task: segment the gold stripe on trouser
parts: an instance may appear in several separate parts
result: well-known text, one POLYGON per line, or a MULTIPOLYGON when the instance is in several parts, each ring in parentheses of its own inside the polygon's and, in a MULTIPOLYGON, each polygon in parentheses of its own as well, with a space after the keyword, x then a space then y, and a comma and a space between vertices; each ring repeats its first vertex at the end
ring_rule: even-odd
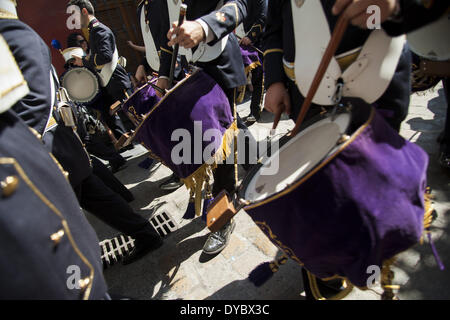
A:
MULTIPOLYGON (((355 52, 345 56, 338 58, 337 61, 339 65, 342 72, 343 72, 354 62, 355 62, 361 50, 359 50, 355 52)), ((293 81, 295 81, 295 78, 294 63, 288 63, 292 65, 293 66, 288 66, 284 61, 283 65, 286 76, 293 81)))
MULTIPOLYGON (((237 187, 238 183, 238 149, 237 145, 238 141, 237 138, 239 130, 235 130, 237 131, 234 134, 234 164, 235 184, 235 188, 237 187)), ((236 126, 237 128, 237 116, 236 97, 236 89, 237 88, 233 89, 233 115, 236 126)))

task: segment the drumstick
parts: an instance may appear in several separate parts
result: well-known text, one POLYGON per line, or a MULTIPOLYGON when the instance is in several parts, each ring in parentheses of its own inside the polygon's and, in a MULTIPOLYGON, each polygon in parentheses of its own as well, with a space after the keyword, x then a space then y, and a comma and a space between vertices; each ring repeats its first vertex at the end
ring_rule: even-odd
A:
MULTIPOLYGON (((259 49, 252 45, 248 45, 251 47, 261 54, 264 55, 264 53, 259 49)), ((238 37, 240 36, 235 35, 238 40, 239 40, 239 43, 240 45, 243 38, 238 37)))
POLYGON ((290 135, 295 136, 298 132, 301 125, 310 107, 313 98, 316 93, 324 75, 328 68, 329 64, 337 49, 348 26, 349 22, 348 18, 345 18, 343 14, 341 14, 336 25, 331 38, 312 83, 305 100, 302 106, 294 128, 290 135))
POLYGON ((149 82, 147 83, 157 91, 164 95, 165 94, 165 90, 161 88, 155 84, 151 83, 153 82, 149 82))
MULTIPOLYGON (((175 44, 173 53, 172 57, 170 73, 169 80, 169 89, 172 88, 176 62, 178 54, 179 48, 179 43, 175 44)), ((186 4, 181 4, 179 17, 178 24, 177 28, 179 28, 183 23, 185 16, 186 16, 187 6, 186 4)))

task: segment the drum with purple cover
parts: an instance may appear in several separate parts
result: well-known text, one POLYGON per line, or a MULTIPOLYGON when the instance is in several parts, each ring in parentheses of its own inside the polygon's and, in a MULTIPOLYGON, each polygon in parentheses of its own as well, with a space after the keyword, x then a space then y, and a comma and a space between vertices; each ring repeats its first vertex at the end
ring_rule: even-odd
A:
POLYGON ((249 72, 250 72, 254 69, 260 66, 262 66, 262 64, 260 56, 258 52, 254 47, 250 46, 242 45, 241 43, 240 48, 241 54, 243 59, 245 70, 246 75, 248 76, 249 72))
MULTIPOLYGON (((178 83, 146 114, 132 137, 146 147, 152 157, 159 160, 173 171, 185 184, 191 191, 191 196, 195 192, 196 210, 198 214, 203 184, 211 175, 215 165, 226 158, 231 152, 230 148, 237 128, 231 110, 228 98, 222 88, 206 73, 199 69, 178 83)), ((141 110, 141 104, 148 104, 145 93, 133 103, 135 110, 141 110)))
POLYGON ((264 158, 245 178, 237 196, 245 210, 270 240, 294 260, 315 276, 324 279, 336 276, 346 278, 350 283, 360 287, 366 287, 368 278, 371 274, 367 272, 369 266, 381 266, 392 257, 419 242, 423 232, 424 200, 428 157, 421 148, 398 135, 374 109, 357 99, 348 99, 352 106, 333 114, 320 115, 303 125, 301 131, 292 138, 285 136, 280 141, 280 147, 264 158), (278 163, 277 174, 264 175, 264 170, 278 163))
POLYGON ((139 126, 142 121, 147 113, 161 100, 156 94, 155 86, 156 78, 154 78, 146 84, 139 88, 123 103, 121 107, 123 112, 128 116, 135 126, 139 126))

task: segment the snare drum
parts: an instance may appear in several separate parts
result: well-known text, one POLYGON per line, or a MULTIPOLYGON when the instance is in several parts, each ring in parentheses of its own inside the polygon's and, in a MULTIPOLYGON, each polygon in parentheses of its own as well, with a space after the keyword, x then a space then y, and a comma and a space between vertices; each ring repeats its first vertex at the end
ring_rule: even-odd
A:
POLYGON ((372 265, 381 266, 386 260, 416 244, 421 238, 423 225, 425 188, 428 157, 421 148, 399 136, 373 108, 356 99, 348 99, 353 105, 352 109, 339 112, 335 115, 321 115, 304 124, 302 130, 292 138, 285 136, 280 141, 280 148, 269 157, 265 157, 245 178, 239 192, 240 203, 246 203, 244 209, 271 241, 293 259, 317 277, 324 279, 334 276, 344 277, 356 286, 366 287, 368 278, 367 268, 372 265), (264 175, 263 170, 278 162, 279 171, 274 175, 264 175))
POLYGON ((66 89, 69 95, 70 99, 77 103, 84 104, 93 102, 99 97, 100 93, 100 88, 98 78, 94 73, 87 68, 83 67, 74 67, 65 72, 61 77, 61 82, 62 86, 66 89))
MULTIPOLYGON (((196 207, 196 212, 199 213, 199 205, 204 182, 208 180, 216 163, 225 159, 231 152, 231 146, 236 128, 227 96, 220 86, 207 74, 200 70, 196 70, 188 77, 177 83, 146 115, 132 137, 144 145, 149 151, 152 157, 159 160, 180 177, 191 192, 195 191, 196 207)), ((147 87, 133 101, 133 105, 136 110, 145 110, 154 102, 152 90, 147 87)))
POLYGON ((137 127, 141 123, 145 115, 161 100, 156 94, 156 89, 150 84, 156 82, 156 77, 148 83, 136 90, 121 106, 123 111, 137 127))

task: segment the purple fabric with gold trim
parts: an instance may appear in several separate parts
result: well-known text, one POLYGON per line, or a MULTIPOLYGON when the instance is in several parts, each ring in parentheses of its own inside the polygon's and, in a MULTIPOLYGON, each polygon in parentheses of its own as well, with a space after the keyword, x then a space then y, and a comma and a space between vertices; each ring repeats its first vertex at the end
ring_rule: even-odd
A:
POLYGON ((246 68, 252 64, 252 63, 259 62, 261 66, 262 65, 258 52, 253 48, 249 46, 246 46, 241 44, 240 47, 241 54, 243 59, 245 68, 246 68))
POLYGON ((395 132, 376 111, 373 117, 364 130, 344 149, 332 160, 300 185, 296 185, 286 194, 263 205, 253 204, 244 209, 271 240, 290 256, 319 278, 326 278, 336 275, 347 277, 355 286, 366 287, 368 278, 367 267, 373 265, 381 266, 384 261, 418 243, 423 233, 424 201, 428 156, 420 147, 404 139, 395 132))
POLYGON ((148 113, 161 99, 156 95, 155 89, 151 85, 147 84, 142 87, 136 90, 130 98, 126 100, 122 106, 122 110, 125 112, 129 112, 129 114, 135 118, 137 122, 141 121, 143 117, 142 116, 148 113))
POLYGON ((137 130, 136 140, 144 144, 152 153, 158 157, 181 178, 186 178, 196 171, 203 163, 203 153, 207 153, 212 156, 221 147, 223 135, 233 122, 233 118, 228 99, 221 87, 208 75, 202 71, 197 71, 179 83, 154 107, 137 130), (182 163, 172 160, 172 151, 175 146, 174 155, 184 159, 182 163), (207 130, 211 133, 216 133, 210 138, 202 138, 207 130), (176 129, 179 135, 174 137, 172 142, 172 135, 176 129), (181 152, 183 145, 188 146, 181 152))

